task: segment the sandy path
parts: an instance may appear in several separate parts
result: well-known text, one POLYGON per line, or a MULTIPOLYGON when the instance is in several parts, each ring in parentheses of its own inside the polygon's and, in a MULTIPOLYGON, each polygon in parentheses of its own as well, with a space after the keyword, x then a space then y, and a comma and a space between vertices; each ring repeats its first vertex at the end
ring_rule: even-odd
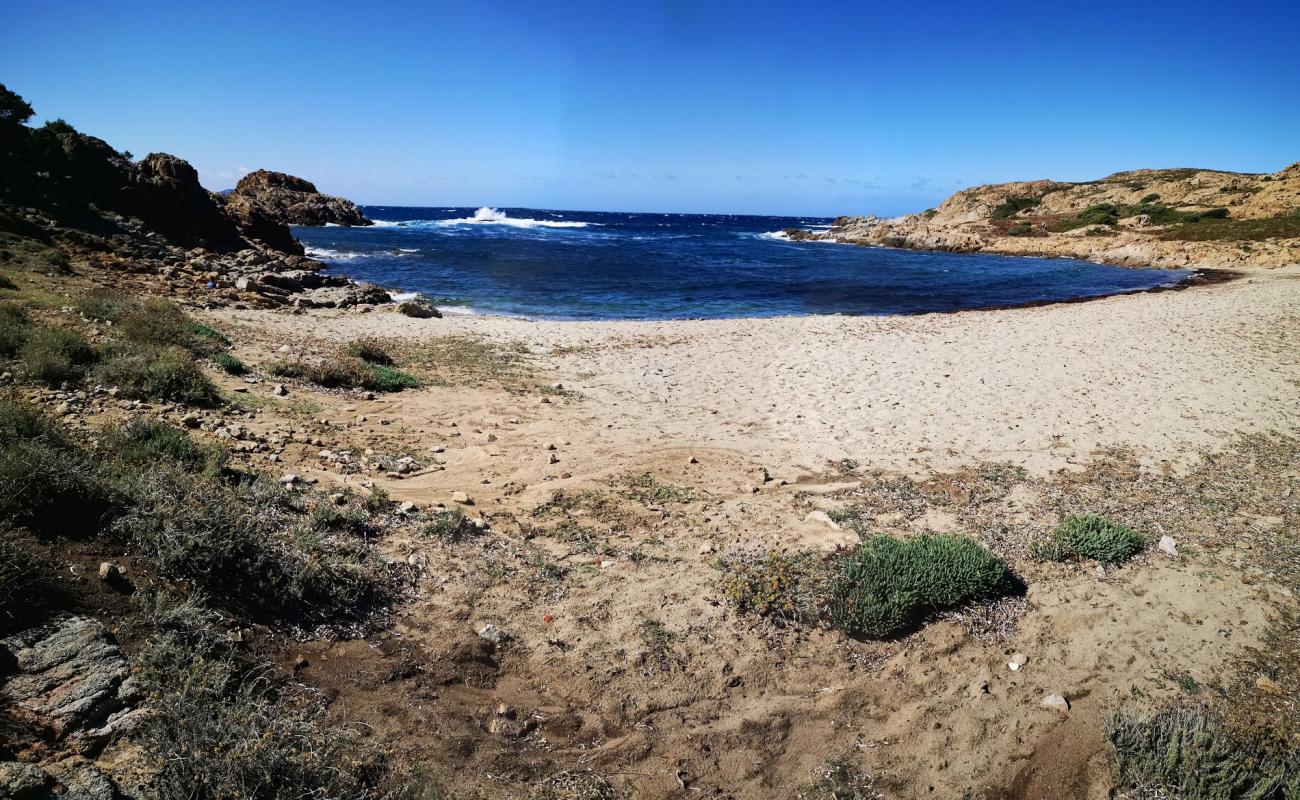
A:
MULTIPOLYGON (((852 458, 866 465, 922 471, 977 459, 1011 460, 1038 471, 1080 461, 1099 446, 1132 445, 1152 460, 1172 459, 1197 447, 1214 444, 1231 432, 1296 428, 1300 418, 1300 268, 1285 268, 1214 286, 1037 308, 886 318, 821 317, 671 322, 544 322, 479 316, 417 321, 389 313, 312 315, 310 333, 330 338, 376 335, 412 337, 468 333, 524 342, 541 357, 542 371, 585 396, 557 426, 576 425, 595 434, 598 444, 633 450, 685 447, 724 447, 791 471, 820 469, 829 459, 852 458)), ((253 312, 229 312, 291 341, 304 330, 303 317, 253 312)))

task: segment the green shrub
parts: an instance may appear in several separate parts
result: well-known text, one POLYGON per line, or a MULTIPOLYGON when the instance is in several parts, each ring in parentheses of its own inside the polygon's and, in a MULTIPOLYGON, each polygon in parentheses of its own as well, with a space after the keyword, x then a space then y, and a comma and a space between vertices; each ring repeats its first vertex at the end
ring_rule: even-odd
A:
POLYGON ((98 358, 95 349, 80 335, 68 330, 57 328, 35 328, 29 334, 18 354, 24 373, 29 379, 54 387, 67 383, 78 383, 84 378, 89 367, 98 358))
POLYGON ((96 379, 104 385, 116 386, 125 398, 166 400, 190 405, 207 406, 218 404, 219 397, 215 387, 198 366, 189 352, 179 348, 159 348, 148 346, 114 345, 107 348, 104 361, 97 370, 96 379))
POLYGON ((384 342, 375 338, 367 337, 350 342, 346 349, 348 354, 369 363, 390 366, 395 362, 387 350, 384 342))
POLYGON ((388 367, 375 364, 369 366, 370 377, 364 380, 362 384, 365 388, 387 393, 398 392, 408 388, 418 388, 421 384, 417 378, 405 372, 388 367))
POLYGON ((1300 754, 1293 744, 1236 732, 1217 718, 1198 708, 1177 708, 1144 718, 1120 712, 1110 720, 1106 733, 1114 752, 1121 787, 1144 790, 1143 796, 1177 797, 1181 800, 1292 800, 1300 796, 1300 754))
POLYGON ((1161 238, 1168 240, 1189 241, 1260 241, 1276 238, 1300 238, 1300 208, 1288 215, 1257 219, 1245 219, 1237 220, 1218 218, 1203 218, 1198 221, 1179 225, 1162 233, 1161 238))
POLYGON ((108 493, 100 469, 87 453, 68 439, 60 429, 29 405, 12 400, 0 399, 0 521, 30 527, 39 531, 78 535, 93 532, 108 506, 108 493))
POLYGON ((830 621, 836 628, 878 639, 897 636, 918 625, 928 613, 960 606, 970 601, 991 599, 1011 593, 1018 585, 1005 565, 973 539, 962 536, 925 534, 907 541, 879 534, 865 541, 855 553, 844 558, 830 588, 830 621))
POLYGON ((1140 199, 1139 203, 1143 204, 1154 203, 1160 199, 1160 195, 1157 193, 1151 193, 1146 195, 1140 199))
POLYGON ((219 353, 214 356, 213 361, 224 371, 229 374, 237 376, 246 374, 248 370, 241 360, 234 356, 228 353, 219 353))
POLYGON ((466 517, 462 509, 457 508, 437 513, 424 527, 422 532, 424 536, 445 541, 457 541, 473 535, 477 530, 474 526, 466 517))
POLYGON ((90 292, 78 299, 76 305, 83 315, 90 319, 106 322, 117 323, 126 313, 137 305, 138 301, 115 290, 98 289, 90 292))
POLYGON ((27 340, 32 328, 29 318, 23 309, 11 304, 0 304, 0 357, 11 358, 17 354, 27 340))
POLYGON ((1009 197, 1006 201, 994 208, 989 216, 994 219, 1009 219, 1021 211, 1038 205, 1041 201, 1042 197, 1009 197))
POLYGON ((211 356, 229 347, 230 341, 223 335, 211 327, 193 321, 176 304, 160 299, 149 299, 140 303, 128 304, 121 313, 117 324, 121 335, 129 341, 161 348, 172 347, 182 348, 198 355, 211 356))
POLYGON ((149 467, 163 460, 178 465, 187 471, 211 474, 218 473, 226 461, 228 454, 218 445, 206 443, 196 443, 187 432, 158 421, 137 417, 108 429, 100 441, 98 449, 108 459, 133 468, 149 467))
POLYGON ((1129 527, 1104 517, 1095 515, 1068 516, 1048 538, 1034 544, 1033 550, 1040 557, 1051 561, 1095 560, 1104 564, 1115 564, 1128 560, 1143 550, 1146 544, 1144 537, 1129 527))

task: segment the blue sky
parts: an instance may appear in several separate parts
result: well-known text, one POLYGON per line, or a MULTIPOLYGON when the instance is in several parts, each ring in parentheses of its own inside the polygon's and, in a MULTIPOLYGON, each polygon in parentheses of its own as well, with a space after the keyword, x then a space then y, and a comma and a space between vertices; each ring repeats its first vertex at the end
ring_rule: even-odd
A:
POLYGON ((308 177, 323 190, 370 204, 523 206, 586 209, 810 214, 897 213, 924 209, 965 185, 1042 177, 1081 181, 1136 167, 1193 166, 1271 172, 1300 159, 1300 13, 1295 2, 1254 2, 896 3, 516 2, 399 3, 139 2, 0 2, 0 80, 34 104, 38 120, 60 117, 137 155, 163 150, 189 159, 211 189, 228 188, 247 169, 267 167, 308 177))

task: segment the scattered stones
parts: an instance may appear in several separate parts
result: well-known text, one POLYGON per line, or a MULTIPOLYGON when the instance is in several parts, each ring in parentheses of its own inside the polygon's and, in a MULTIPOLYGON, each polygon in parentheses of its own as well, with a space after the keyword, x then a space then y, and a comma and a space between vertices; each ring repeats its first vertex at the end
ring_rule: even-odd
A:
POLYGON ((1061 693, 1052 693, 1045 696, 1040 704, 1041 707, 1053 710, 1062 713, 1069 712, 1070 706, 1068 701, 1061 693))
POLYGON ((1158 543, 1158 549, 1169 557, 1177 557, 1178 553, 1177 542, 1173 537, 1166 535, 1161 537, 1158 543))

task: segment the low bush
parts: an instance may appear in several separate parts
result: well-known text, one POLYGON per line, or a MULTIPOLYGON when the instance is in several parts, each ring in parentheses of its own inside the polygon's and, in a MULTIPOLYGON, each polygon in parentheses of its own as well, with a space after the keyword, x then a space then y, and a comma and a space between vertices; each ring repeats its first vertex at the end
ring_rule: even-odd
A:
POLYGON ((930 613, 959 606, 972 601, 993 599, 1014 592, 1019 586, 1006 566, 976 541, 965 536, 926 534, 906 541, 881 534, 867 539, 855 553, 843 559, 830 587, 829 619, 832 625, 850 633, 876 638, 887 638, 901 635, 917 625, 930 613))
POLYGON ((1234 731, 1221 720, 1199 708, 1175 708, 1147 717, 1118 712, 1110 721, 1105 732, 1114 752, 1120 787, 1139 790, 1144 797, 1176 797, 1182 800, 1292 800, 1300 796, 1300 753, 1293 744, 1234 731))
POLYGON ((0 290, 18 290, 18 285, 13 280, 6 275, 0 273, 0 290))
POLYGON ((346 389, 361 388, 384 392, 397 392, 407 388, 418 388, 422 383, 410 374, 384 365, 368 363, 356 358, 347 358, 332 361, 312 362, 277 362, 269 368, 271 374, 281 377, 304 380, 324 388, 337 388, 346 389))
POLYGON ((32 325, 26 313, 20 307, 10 304, 0 304, 0 358, 11 358, 15 356, 26 342, 31 332, 32 325))
POLYGON ((80 297, 76 303, 77 309, 87 318, 104 322, 117 323, 131 309, 135 307, 138 301, 117 291, 112 290, 99 289, 90 292, 80 297))
POLYGON ((157 800, 211 800, 295 797, 354 798, 376 797, 387 773, 386 758, 378 748, 367 744, 355 731, 325 722, 325 705, 318 696, 274 686, 254 675, 243 674, 224 661, 193 659, 176 665, 166 691, 159 697, 156 714, 140 740, 155 772, 153 787, 157 800))
POLYGON ((98 353, 84 338, 75 332, 58 328, 33 328, 18 353, 25 377, 48 386, 57 387, 64 383, 75 384, 84 378, 89 368, 97 359, 98 353))
POLYGON ((189 405, 206 406, 216 405, 220 399, 214 385, 199 367, 189 352, 177 347, 161 348, 144 345, 115 344, 106 348, 103 361, 96 371, 96 379, 104 385, 117 387, 123 396, 129 398, 166 400, 189 405))
POLYGON ((247 373, 248 369, 240 359, 228 353, 218 353, 213 358, 214 363, 225 372, 231 375, 239 376, 247 373))
POLYGON ((1133 557, 1144 549, 1146 542, 1143 536, 1129 527, 1104 517, 1095 515, 1067 516, 1048 538, 1033 544, 1033 551, 1041 558, 1054 561, 1094 560, 1107 565, 1120 563, 1133 557))
POLYGON ((394 360, 387 350, 384 341, 371 337, 351 341, 346 348, 347 353, 352 356, 368 363, 389 366, 394 365, 394 360))
POLYGON ((993 209, 990 214, 991 219, 1009 219, 1021 211, 1037 206, 1041 201, 1042 197, 1009 197, 1008 199, 993 209))
POLYGON ((43 532, 54 532, 77 536, 94 533, 109 504, 109 494, 100 468, 84 450, 68 439, 63 431, 28 404, 0 398, 0 522, 24 526, 43 532))
POLYGON ((142 302, 127 305, 120 315, 117 325, 122 336, 128 341, 160 348, 177 347, 198 355, 211 356, 229 347, 230 341, 212 327, 192 321, 176 304, 160 299, 149 299, 142 302))
POLYGON ((1161 238, 1168 240, 1189 241, 1260 241, 1276 238, 1300 238, 1300 209, 1288 215, 1259 219, 1245 219, 1237 220, 1217 218, 1203 219, 1194 223, 1178 225, 1162 233, 1161 238))
POLYGON ((445 541, 458 541, 473 535, 477 530, 460 508, 450 510, 438 513, 424 526, 422 532, 424 536, 445 541))
POLYGON ((782 622, 814 623, 821 619, 825 608, 830 574, 825 560, 810 553, 788 553, 756 552, 731 554, 719 559, 718 565, 723 574, 721 582, 722 593, 740 610, 752 612, 782 622))
POLYGON ((370 366, 370 376, 363 380, 362 387, 377 391, 388 393, 397 392, 410 388, 418 388, 422 383, 413 376, 400 370, 376 364, 370 366))
POLYGON ((186 471, 214 475, 220 472, 226 461, 228 454, 216 444, 198 444, 184 431, 161 422, 138 417, 107 429, 97 448, 108 459, 122 466, 133 468, 148 467, 163 460, 176 464, 186 471))

